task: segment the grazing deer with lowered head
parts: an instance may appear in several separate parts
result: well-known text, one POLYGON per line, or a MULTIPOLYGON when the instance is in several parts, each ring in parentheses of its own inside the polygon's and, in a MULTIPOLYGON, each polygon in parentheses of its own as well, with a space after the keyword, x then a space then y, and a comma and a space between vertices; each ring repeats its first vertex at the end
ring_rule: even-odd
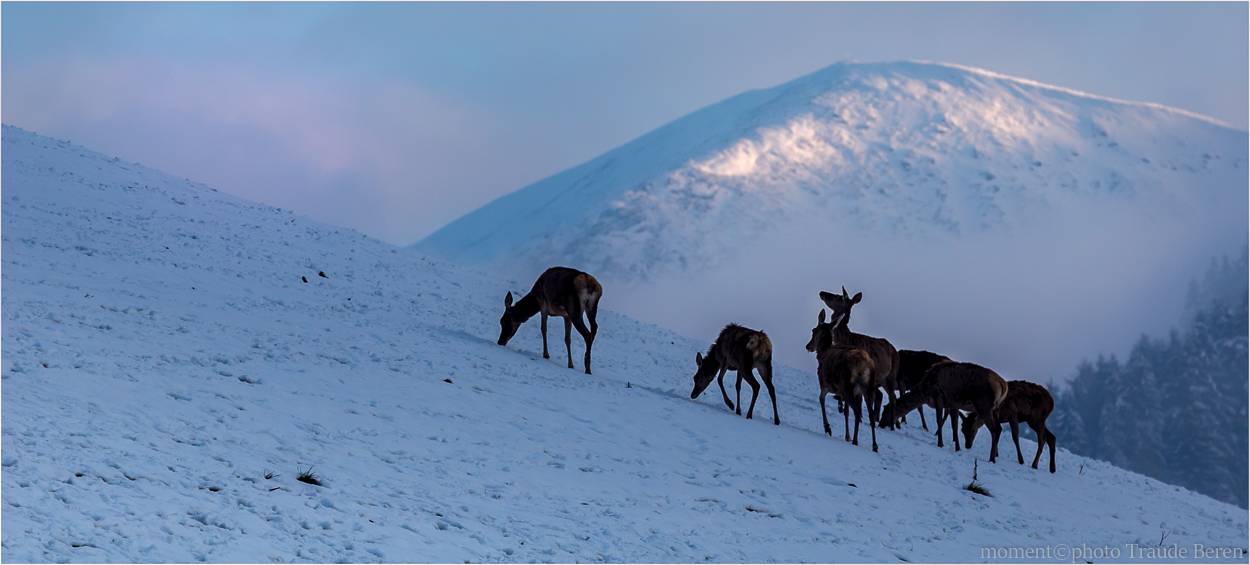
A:
MULTIPOLYGON (((1044 387, 1025 381, 1016 380, 1008 382, 1008 394, 997 410, 997 421, 1009 423, 1017 453, 1019 464, 1025 464, 1019 442, 1019 422, 1026 422, 1038 436, 1038 448, 1031 467, 1036 470, 1044 446, 1049 446, 1050 454, 1050 473, 1056 473, 1055 459, 1056 437, 1046 426, 1046 421, 1054 407, 1053 397, 1044 387)), ((965 447, 970 449, 981 423, 975 414, 971 414, 962 424, 962 431, 966 441, 965 447)))
POLYGON ((571 351, 571 328, 575 326, 587 345, 584 360, 586 374, 590 374, 591 350, 597 330, 596 314, 598 302, 602 295, 602 287, 594 277, 584 272, 564 267, 552 267, 544 272, 537 280, 529 293, 514 304, 510 290, 505 299, 505 311, 500 320, 501 330, 498 345, 506 345, 520 326, 536 313, 541 313, 541 331, 543 338, 543 358, 549 358, 547 339, 547 317, 558 316, 565 319, 565 341, 569 361, 568 368, 574 368, 571 351), (582 320, 583 312, 589 322, 589 330, 582 320))
POLYGON ((751 403, 745 418, 750 419, 761 387, 751 372, 753 368, 758 370, 767 389, 774 409, 774 425, 780 425, 775 390, 772 381, 772 344, 766 334, 731 323, 722 330, 705 357, 700 353, 696 353, 697 372, 694 377, 694 388, 691 394, 691 399, 697 398, 715 378, 720 386, 724 401, 729 408, 740 414, 741 385, 744 378, 752 389, 751 403), (723 385, 723 376, 727 370, 735 370, 738 376, 736 386, 738 405, 730 401, 723 385))
POLYGON ((821 299, 831 310, 831 319, 840 319, 840 323, 833 327, 833 345, 849 346, 865 350, 871 357, 875 366, 875 382, 873 394, 866 396, 865 400, 870 402, 870 409, 874 418, 883 426, 888 424, 892 429, 898 424, 892 420, 887 422, 879 418, 883 397, 875 389, 879 387, 885 389, 892 403, 896 401, 897 381, 897 374, 899 366, 899 354, 890 341, 851 332, 848 326, 852 306, 862 300, 862 292, 850 297, 843 286, 841 295, 821 291, 819 295, 821 299))
MULTIPOLYGON (((948 357, 927 351, 899 350, 898 352, 900 361, 897 379, 901 394, 909 391, 919 384, 927 370, 937 362, 950 361, 948 357)), ((923 405, 917 407, 922 424, 923 429, 929 431, 923 415, 923 405)), ((900 416, 905 422, 905 414, 900 416)))
MULTIPOLYGON (((818 324, 812 331, 812 337, 806 347, 808 351, 816 353, 818 362, 817 372, 820 389, 820 401, 825 434, 832 435, 825 408, 825 396, 831 394, 847 403, 844 413, 845 439, 858 446, 858 433, 862 417, 862 400, 872 397, 875 392, 875 365, 869 354, 863 349, 833 343, 834 328, 838 326, 845 314, 835 316, 831 322, 825 324, 825 312, 823 308, 818 317, 818 324), (849 417, 851 410, 855 411, 856 419, 855 434, 853 440, 850 432, 849 417)), ((876 426, 875 415, 869 410, 869 427, 872 433, 872 447, 874 452, 878 451, 875 433, 876 426)))
POLYGON ((959 409, 977 413, 976 418, 990 429, 992 437, 990 462, 996 462, 1001 426, 997 417, 997 409, 1003 402, 1009 391, 1007 382, 991 370, 974 364, 949 361, 935 363, 916 387, 885 408, 883 417, 895 420, 923 404, 928 404, 936 410, 938 446, 943 448, 942 428, 948 414, 952 420, 952 437, 956 452, 960 450, 958 439, 959 409))

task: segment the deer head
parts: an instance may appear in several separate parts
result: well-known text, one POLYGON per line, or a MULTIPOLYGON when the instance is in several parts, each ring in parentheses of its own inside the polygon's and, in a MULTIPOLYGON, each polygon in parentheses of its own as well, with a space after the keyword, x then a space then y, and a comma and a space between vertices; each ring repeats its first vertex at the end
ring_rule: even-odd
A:
POLYGON ((696 359, 697 371, 694 377, 694 388, 691 394, 692 399, 697 398, 710 384, 717 374, 720 368, 719 362, 712 355, 705 359, 700 353, 696 353, 696 359))
POLYGON ((859 303, 862 298, 862 292, 858 293, 851 298, 843 285, 841 295, 822 291, 819 295, 821 299, 831 310, 831 317, 835 318, 840 314, 846 314, 841 323, 849 323, 850 312, 853 305, 859 303))
POLYGON ((837 326, 845 316, 845 314, 834 316, 829 323, 825 323, 826 313, 823 308, 818 317, 818 323, 812 331, 812 337, 806 346, 807 351, 817 353, 824 347, 832 346, 833 328, 837 326))
POLYGON ((506 345, 510 339, 514 336, 519 327, 528 319, 519 316, 515 316, 513 312, 513 297, 510 290, 505 299, 505 310, 500 320, 501 332, 497 345, 506 345))

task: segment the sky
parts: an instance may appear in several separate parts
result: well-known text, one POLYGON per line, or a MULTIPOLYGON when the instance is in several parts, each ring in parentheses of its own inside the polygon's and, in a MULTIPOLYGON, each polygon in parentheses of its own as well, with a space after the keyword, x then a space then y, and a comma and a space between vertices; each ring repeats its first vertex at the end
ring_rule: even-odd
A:
POLYGON ((1119 99, 1153 102, 1201 113, 1246 130, 1248 122, 1247 2, 976 3, 399 3, 204 3, 4 2, 0 7, 0 121, 207 184, 225 192, 286 209, 398 245, 409 245, 459 217, 505 194, 595 157, 677 118, 744 91, 775 86, 842 60, 889 61, 914 59, 956 63, 1119 99))

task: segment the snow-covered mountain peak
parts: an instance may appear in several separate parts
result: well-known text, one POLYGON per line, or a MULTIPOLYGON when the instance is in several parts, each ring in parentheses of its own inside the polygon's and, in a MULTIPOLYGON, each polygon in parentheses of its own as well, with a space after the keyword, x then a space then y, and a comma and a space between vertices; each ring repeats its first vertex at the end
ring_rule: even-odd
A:
POLYGON ((747 92, 686 116, 585 164, 526 187, 456 221, 417 244, 418 249, 466 263, 523 268, 557 258, 621 277, 642 278, 673 270, 701 270, 722 265, 744 240, 769 234, 784 225, 845 223, 868 230, 868 236, 957 236, 1048 222, 1057 210, 1119 200, 1150 213, 1196 207, 1191 192, 1224 192, 1246 180, 1246 134, 1207 118, 1157 105, 1119 101, 967 67, 918 61, 891 63, 839 63, 771 89, 747 92))

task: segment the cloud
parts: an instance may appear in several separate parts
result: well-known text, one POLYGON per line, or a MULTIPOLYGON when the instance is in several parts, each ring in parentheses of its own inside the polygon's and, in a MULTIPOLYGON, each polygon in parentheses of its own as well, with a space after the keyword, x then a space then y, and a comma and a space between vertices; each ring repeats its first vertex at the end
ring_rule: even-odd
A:
POLYGON ((44 134, 71 138, 98 150, 130 159, 251 199, 313 215, 317 220, 358 229, 393 243, 406 244, 438 227, 440 219, 427 211, 441 211, 458 204, 464 195, 448 188, 466 184, 484 186, 480 156, 484 147, 493 149, 491 125, 474 110, 440 98, 412 84, 394 80, 323 80, 275 76, 244 66, 212 65, 188 66, 152 58, 126 57, 98 63, 59 59, 5 73, 4 121, 44 134))

